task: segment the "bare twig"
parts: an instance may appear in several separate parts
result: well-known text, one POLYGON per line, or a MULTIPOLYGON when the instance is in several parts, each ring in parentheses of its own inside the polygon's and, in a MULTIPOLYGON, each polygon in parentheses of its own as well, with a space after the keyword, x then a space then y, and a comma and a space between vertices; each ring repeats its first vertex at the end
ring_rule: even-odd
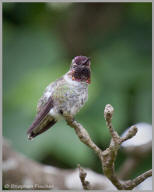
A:
POLYGON ((131 126, 127 134, 127 135, 121 138, 121 143, 127 140, 133 138, 131 137, 135 136, 138 130, 136 126, 132 126, 132 128, 131 126))
POLYGON ((113 128, 111 120, 112 120, 112 116, 114 111, 114 109, 111 105, 107 104, 104 111, 104 119, 105 117, 107 127, 108 127, 114 142, 115 143, 117 143, 118 138, 119 140, 119 135, 118 134, 113 128))
POLYGON ((144 173, 140 175, 134 179, 131 180, 127 182, 126 180, 125 184, 126 188, 124 189, 131 190, 132 189, 141 183, 146 179, 151 176, 152 176, 152 170, 149 170, 144 173))
POLYGON ((74 128, 77 135, 81 141, 96 152, 100 159, 102 164, 102 168, 105 176, 111 181, 113 185, 115 185, 117 189, 123 190, 132 189, 142 182, 148 177, 151 176, 152 172, 150 171, 144 173, 136 178, 132 180, 126 181, 121 181, 117 176, 115 172, 115 168, 114 164, 116 159, 117 153, 120 147, 121 143, 133 137, 137 132, 137 128, 134 126, 132 126, 125 137, 120 137, 117 132, 113 129, 112 122, 112 116, 114 111, 113 107, 109 104, 105 106, 104 115, 106 122, 107 126, 110 132, 112 138, 109 146, 106 150, 102 151, 91 139, 88 133, 82 125, 76 121, 71 117, 65 117, 66 120, 68 124, 69 125, 73 128, 74 128))
POLYGON ((88 190, 90 190, 91 189, 89 181, 86 181, 85 179, 87 175, 87 174, 83 168, 78 164, 79 171, 79 175, 83 188, 83 189, 88 190))
MULTIPOLYGON (((137 128, 134 126, 131 127, 128 132, 126 136, 122 138, 118 135, 118 133, 114 131, 112 124, 112 118, 113 112, 114 110, 112 106, 108 104, 109 105, 106 105, 104 112, 104 116, 106 120, 107 125, 111 134, 112 138, 114 142, 113 143, 111 139, 110 147, 103 152, 102 165, 104 172, 104 173, 110 180, 118 189, 132 189, 142 182, 141 179, 142 181, 143 177, 137 177, 137 182, 135 179, 128 182, 126 181, 124 182, 119 180, 116 174, 115 175, 114 163, 116 159, 117 153, 121 143, 133 137, 137 132, 137 128), (140 180, 141 182, 139 182, 140 180)), ((149 175, 149 174, 142 175, 144 175, 144 179, 150 176, 149 175)))
POLYGON ((82 142, 92 149, 93 149, 99 156, 101 152, 102 152, 100 148, 92 141, 87 131, 86 130, 81 124, 74 120, 74 118, 70 117, 65 117, 66 120, 68 125, 75 129, 75 131, 77 135, 81 141, 82 142))

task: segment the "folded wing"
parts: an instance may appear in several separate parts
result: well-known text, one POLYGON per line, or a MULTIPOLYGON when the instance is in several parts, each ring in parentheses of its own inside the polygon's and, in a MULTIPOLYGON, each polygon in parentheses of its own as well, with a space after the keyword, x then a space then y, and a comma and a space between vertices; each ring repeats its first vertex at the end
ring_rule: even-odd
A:
POLYGON ((42 108, 38 113, 34 121, 30 127, 27 132, 28 136, 28 139, 31 139, 47 130, 48 129, 57 122, 56 121, 53 117, 52 117, 48 115, 49 111, 53 108, 53 101, 52 97, 49 97, 48 101, 46 102, 42 108))

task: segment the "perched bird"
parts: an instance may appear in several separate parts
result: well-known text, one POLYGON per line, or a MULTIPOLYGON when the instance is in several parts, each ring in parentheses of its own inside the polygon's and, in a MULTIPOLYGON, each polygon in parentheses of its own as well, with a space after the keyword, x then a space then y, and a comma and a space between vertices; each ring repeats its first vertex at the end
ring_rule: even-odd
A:
POLYGON ((63 116, 69 116, 74 117, 79 110, 80 110, 87 100, 88 98, 88 84, 90 84, 91 69, 90 68, 90 58, 89 58, 85 56, 76 56, 72 61, 70 68, 70 70, 63 76, 57 80, 47 86, 43 95, 39 101, 37 107, 37 114, 34 121, 30 127, 27 132, 28 136, 28 139, 31 139, 47 130, 52 126, 59 120, 63 118, 63 116))

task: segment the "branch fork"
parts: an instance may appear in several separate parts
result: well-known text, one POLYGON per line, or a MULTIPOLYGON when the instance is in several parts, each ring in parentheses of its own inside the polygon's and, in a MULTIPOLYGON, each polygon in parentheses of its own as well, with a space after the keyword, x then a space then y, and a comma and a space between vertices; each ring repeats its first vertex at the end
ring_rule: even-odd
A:
MULTIPOLYGON (((150 170, 142 174, 134 179, 126 181, 123 181, 118 178, 115 172, 115 168, 114 165, 116 158, 117 154, 121 144, 125 141, 131 138, 136 135, 137 131, 137 127, 136 126, 132 126, 125 137, 120 137, 118 133, 114 130, 112 123, 112 117, 114 112, 114 108, 109 104, 108 103, 105 107, 104 112, 104 117, 106 121, 106 124, 108 128, 111 135, 111 141, 109 147, 105 150, 103 151, 93 142, 85 128, 72 117, 65 117, 65 119, 67 123, 70 127, 74 128, 76 133, 80 140, 82 142, 92 149, 98 156, 99 157, 102 164, 102 172, 103 170, 105 176, 109 179, 116 188, 120 190, 128 190, 132 189, 138 185, 142 182, 147 178, 151 176, 152 176, 152 170, 150 170)), ((82 183, 84 189, 89 189, 90 184, 86 182, 85 183, 85 179, 86 175, 81 167, 79 167, 80 175, 80 179, 82 183)))

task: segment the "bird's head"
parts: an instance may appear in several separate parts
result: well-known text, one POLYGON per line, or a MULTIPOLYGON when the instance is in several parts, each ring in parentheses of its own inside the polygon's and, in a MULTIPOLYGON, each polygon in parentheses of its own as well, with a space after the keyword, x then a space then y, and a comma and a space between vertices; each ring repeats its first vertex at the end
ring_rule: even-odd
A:
POLYGON ((91 71, 90 67, 91 61, 90 63, 90 58, 89 58, 85 56, 77 56, 73 58, 70 69, 70 72, 69 72, 72 77, 72 81, 73 80, 81 82, 85 82, 89 84, 90 82, 91 71))

